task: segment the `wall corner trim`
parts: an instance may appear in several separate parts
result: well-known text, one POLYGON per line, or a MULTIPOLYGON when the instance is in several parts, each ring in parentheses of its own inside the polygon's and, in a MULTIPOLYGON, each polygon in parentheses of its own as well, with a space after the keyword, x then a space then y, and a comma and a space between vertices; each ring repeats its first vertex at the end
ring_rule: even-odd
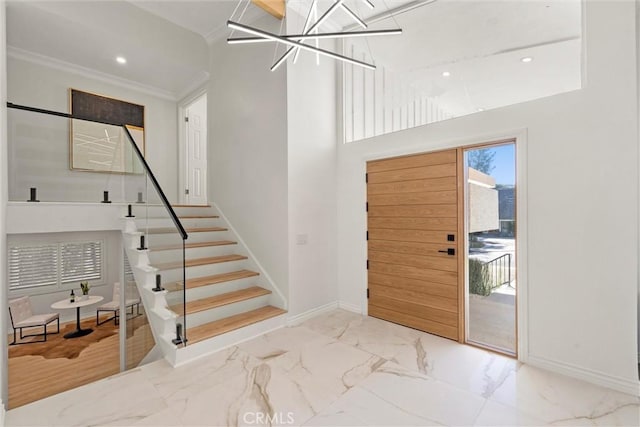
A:
POLYGON ((329 303, 313 308, 297 315, 291 316, 287 319, 287 326, 294 326, 298 325, 306 320, 310 319, 326 312, 328 312, 338 308, 339 304, 337 300, 329 303))
POLYGON ((363 310, 362 310, 361 306, 347 302, 342 301, 338 301, 338 308, 358 314, 363 314, 363 310))

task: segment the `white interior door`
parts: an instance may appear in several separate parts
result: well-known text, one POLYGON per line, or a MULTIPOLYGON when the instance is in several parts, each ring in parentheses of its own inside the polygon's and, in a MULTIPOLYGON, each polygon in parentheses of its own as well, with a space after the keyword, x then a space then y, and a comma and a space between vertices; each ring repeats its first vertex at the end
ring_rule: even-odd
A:
POLYGON ((186 178, 185 200, 187 204, 200 205, 207 205, 207 98, 206 93, 187 107, 185 111, 186 115, 186 157, 186 178))

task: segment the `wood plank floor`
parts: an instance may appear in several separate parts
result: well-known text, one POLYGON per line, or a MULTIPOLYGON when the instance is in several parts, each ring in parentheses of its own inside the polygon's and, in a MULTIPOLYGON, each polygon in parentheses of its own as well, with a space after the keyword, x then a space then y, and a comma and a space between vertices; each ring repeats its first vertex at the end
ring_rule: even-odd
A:
MULTIPOLYGON (((49 335, 46 343, 39 343, 8 346, 8 382, 9 394, 8 409, 12 409, 43 398, 93 382, 119 372, 119 337, 117 328, 112 321, 96 326, 94 317, 81 321, 83 328, 93 328, 93 332, 87 336, 73 339, 64 339, 62 335, 75 329, 75 322, 61 324, 60 334, 49 335)), ((146 317, 143 315, 127 320, 127 356, 129 368, 137 366, 142 359, 153 347, 154 341, 146 317)), ((55 325, 48 330, 55 331, 55 325)), ((8 343, 14 338, 11 334, 8 343)))

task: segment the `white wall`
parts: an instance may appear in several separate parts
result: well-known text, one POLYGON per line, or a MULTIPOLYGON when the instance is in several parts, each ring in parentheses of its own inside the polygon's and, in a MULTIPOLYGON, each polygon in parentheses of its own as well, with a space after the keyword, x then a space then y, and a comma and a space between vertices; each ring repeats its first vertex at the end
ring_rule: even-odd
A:
MULTIPOLYGON (((7 189, 7 177, 5 173, 0 173, 0 301, 2 305, 1 309, 6 312, 7 291, 6 276, 6 231, 5 227, 6 217, 6 207, 8 194, 7 189)), ((0 140, 6 141, 6 105, 7 99, 6 74, 6 15, 5 0, 0 0, 0 140)), ((8 364, 7 340, 0 340, 0 424, 4 425, 4 409, 3 402, 7 402, 8 398, 8 384, 7 380, 8 364)), ((0 171, 7 171, 7 144, 4 143, 0 145, 0 171)), ((7 328, 5 316, 0 316, 0 331, 4 331, 7 328)))
MULTIPOLYGON (((639 125, 640 127, 640 71, 640 46, 640 0, 636 0, 636 41, 637 39, 636 48, 636 59, 637 93, 636 91, 637 99, 639 125)), ((637 329, 638 361, 638 365, 640 365, 640 270, 639 268, 638 283, 637 308, 637 329)), ((640 170, 640 151, 639 149, 638 166, 640 170)), ((639 252, 640 254, 640 235, 639 233, 638 244, 639 252)), ((640 198, 640 181, 639 183, 639 200, 640 198)), ((638 220, 640 229, 640 214, 638 220)), ((638 374, 640 378, 640 372, 638 374)), ((639 178, 640 180, 640 173, 639 178)))
MULTIPOLYGON (((224 39, 211 46, 210 84, 208 93, 209 177, 209 199, 218 205, 284 295, 288 294, 288 266, 287 137, 287 82, 286 69, 269 72, 274 50, 262 44, 250 45, 228 45, 224 39)), ((269 16, 256 23, 257 27, 278 31, 280 22, 269 16)))
MULTIPOLYGON (((69 88, 77 89, 108 96, 143 105, 145 106, 145 133, 146 159, 170 201, 177 201, 178 146, 177 139, 177 106, 176 102, 138 92, 99 80, 93 79, 87 75, 75 73, 58 67, 54 68, 20 58, 9 56, 7 66, 8 100, 14 103, 69 113, 69 88)), ((68 171, 68 154, 63 151, 62 156, 56 160, 56 175, 60 178, 55 183, 55 188, 60 188, 62 180, 68 179, 67 189, 72 189, 80 174, 85 181, 90 180, 99 188, 110 176, 103 174, 68 171)), ((77 194, 67 194, 70 201, 87 201, 79 188, 77 194)), ((57 143, 65 146, 69 143, 63 138, 57 143)))
POLYGON ((603 2, 587 1, 586 6, 586 87, 582 90, 459 118, 342 146, 339 151, 338 222, 339 289, 341 300, 365 306, 366 273, 363 267, 366 259, 366 243, 362 235, 366 227, 366 216, 362 209, 366 197, 364 175, 365 158, 426 151, 439 147, 457 145, 456 141, 475 142, 489 141, 496 136, 515 136, 523 131, 527 141, 526 161, 528 194, 527 210, 518 215, 528 217, 527 266, 528 270, 526 304, 527 319, 528 351, 519 357, 530 362, 634 393, 638 393, 637 350, 638 222, 638 115, 636 99, 636 35, 634 2, 603 2))
MULTIPOLYGON (((296 315, 337 300, 336 245, 336 224, 337 218, 336 195, 336 164, 338 133, 336 121, 337 113, 336 81, 338 66, 334 60, 322 57, 318 67, 315 55, 302 51, 296 64, 289 63, 287 69, 287 99, 289 191, 289 257, 290 315, 296 315), (298 242, 298 238, 307 239, 307 243, 298 242)), ((334 50, 336 44, 320 46, 325 49, 334 50)), ((296 28, 289 28, 287 33, 295 33, 296 28)))

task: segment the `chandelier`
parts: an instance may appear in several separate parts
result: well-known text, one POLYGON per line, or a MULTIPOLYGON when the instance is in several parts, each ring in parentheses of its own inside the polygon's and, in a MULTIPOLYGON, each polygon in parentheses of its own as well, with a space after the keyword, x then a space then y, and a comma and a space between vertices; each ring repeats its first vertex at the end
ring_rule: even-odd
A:
MULTIPOLYGON (((312 0, 302 33, 298 34, 277 34, 237 22, 232 20, 235 14, 243 0, 240 0, 232 16, 227 22, 228 28, 253 36, 254 37, 233 37, 233 32, 226 41, 231 44, 274 42, 289 47, 284 54, 274 62, 270 69, 274 71, 293 54, 295 63, 300 50, 304 50, 368 69, 375 70, 376 65, 358 60, 329 50, 323 49, 318 46, 320 39, 338 39, 342 38, 396 35, 402 34, 402 29, 369 30, 367 23, 345 4, 345 0, 336 0, 321 16, 317 18, 317 7, 318 0, 312 0), (333 14, 339 10, 345 13, 355 24, 364 30, 357 31, 321 32, 320 28, 333 14), (307 43, 310 41, 315 42, 315 46, 307 43)), ((376 6, 369 0, 357 0, 363 2, 368 8, 372 9, 376 6)))

